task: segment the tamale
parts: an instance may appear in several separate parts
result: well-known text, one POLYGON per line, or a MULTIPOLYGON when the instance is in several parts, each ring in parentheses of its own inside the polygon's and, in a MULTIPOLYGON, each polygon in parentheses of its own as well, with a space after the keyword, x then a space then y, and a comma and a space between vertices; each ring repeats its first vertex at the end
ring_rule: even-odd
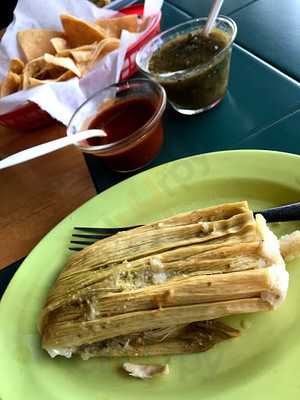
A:
MULTIPOLYGON (((230 315, 272 310, 284 301, 288 286, 288 276, 276 236, 270 231, 261 215, 254 217, 247 202, 236 202, 187 212, 127 231, 99 241, 71 257, 52 288, 40 318, 39 328, 42 338, 42 346, 53 356, 60 354, 69 357, 74 353, 102 355, 125 355, 113 348, 118 343, 131 341, 131 352, 139 355, 150 354, 164 354, 203 351, 204 346, 199 345, 194 323, 213 320, 230 315), (174 328, 178 335, 165 338, 162 342, 152 344, 142 340, 142 345, 130 339, 137 337, 144 338, 147 332, 174 328), (190 337, 190 346, 185 346, 187 342, 181 338, 187 331, 196 333, 190 337)), ((225 339, 218 327, 215 342, 225 339)))
POLYGON ((176 325, 166 328, 147 331, 141 333, 118 337, 97 343, 96 345, 81 346, 76 352, 85 360, 93 357, 102 356, 116 357, 123 356, 132 356, 167 355, 187 353, 195 353, 207 351, 216 344, 222 341, 237 337, 240 335, 238 330, 228 326, 220 321, 213 320, 209 321, 198 322, 186 325, 176 325))

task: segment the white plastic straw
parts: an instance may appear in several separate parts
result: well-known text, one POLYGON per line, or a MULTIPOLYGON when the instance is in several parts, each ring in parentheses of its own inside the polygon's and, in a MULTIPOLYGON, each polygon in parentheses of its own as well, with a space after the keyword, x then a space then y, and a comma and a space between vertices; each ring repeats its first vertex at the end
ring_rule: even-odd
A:
POLYGON ((224 0, 214 0, 213 4, 210 10, 206 24, 203 30, 203 35, 208 36, 213 28, 215 24, 216 19, 219 13, 222 6, 224 0))

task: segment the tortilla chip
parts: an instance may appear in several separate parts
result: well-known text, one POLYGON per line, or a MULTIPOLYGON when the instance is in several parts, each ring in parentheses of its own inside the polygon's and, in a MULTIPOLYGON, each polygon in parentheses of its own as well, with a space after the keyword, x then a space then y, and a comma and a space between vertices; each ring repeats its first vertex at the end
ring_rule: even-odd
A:
POLYGON ((146 17, 145 19, 144 17, 140 23, 138 30, 139 32, 143 32, 148 26, 151 20, 151 17, 146 17))
POLYGON ((92 55, 91 61, 88 63, 87 67, 84 72, 86 72, 92 68, 93 68, 93 66, 105 56, 109 53, 118 48, 120 44, 120 40, 115 38, 109 38, 102 40, 97 46, 92 55))
POLYGON ((26 88, 27 89, 32 88, 30 87, 35 87, 42 84, 57 82, 60 82, 68 80, 74 77, 76 75, 71 71, 66 71, 58 77, 54 79, 39 79, 32 77, 28 77, 26 88))
POLYGON ((92 1, 96 3, 98 7, 103 7, 110 4, 111 2, 111 0, 95 0, 97 1, 92 1))
POLYGON ((48 54, 45 54, 44 57, 45 61, 49 64, 51 64, 55 66, 61 67, 71 71, 76 75, 79 77, 81 77, 81 73, 80 71, 72 59, 68 57, 59 57, 48 54))
POLYGON ((81 76, 85 76, 83 75, 88 72, 88 68, 89 62, 80 62, 82 63, 77 63, 77 67, 78 67, 81 73, 81 76))
POLYGON ((56 80, 62 76, 65 72, 67 72, 65 68, 60 66, 58 66, 51 64, 46 64, 45 68, 43 70, 40 75, 39 79, 45 79, 56 80))
POLYGON ((76 76, 72 71, 69 70, 67 71, 58 78, 57 77, 56 82, 60 82, 69 80, 70 79, 71 79, 76 76))
POLYGON ((76 47, 91 44, 103 40, 106 36, 104 29, 86 21, 67 15, 61 15, 61 22, 63 26, 67 39, 71 46, 72 47, 76 47))
POLYGON ((30 87, 35 86, 42 83, 57 82, 64 81, 72 78, 76 75, 79 76, 81 75, 80 71, 75 64, 73 60, 69 58, 58 57, 48 54, 43 55, 45 56, 33 60, 25 66, 24 70, 23 89, 26 89, 30 87))
POLYGON ((57 80, 52 80, 50 79, 46 80, 42 80, 35 78, 29 77, 27 82, 27 86, 26 89, 27 89, 38 86, 42 84, 51 83, 51 82, 55 82, 57 80))
POLYGON ((97 45, 97 42, 94 42, 94 43, 87 45, 85 45, 73 48, 67 49, 65 51, 69 50, 70 51, 90 51, 95 49, 97 45))
POLYGON ((60 82, 68 80, 74 77, 76 75, 71 71, 67 71, 64 73, 59 77, 55 79, 48 79, 42 80, 35 78, 29 77, 28 82, 28 88, 37 86, 43 84, 56 82, 60 82))
POLYGON ((24 68, 24 64, 23 61, 17 58, 11 60, 9 66, 9 71, 10 71, 17 74, 22 74, 24 68))
POLYGON ((64 50, 68 48, 68 44, 66 40, 63 38, 59 37, 55 37, 55 38, 50 39, 50 41, 52 45, 55 50, 56 53, 60 51, 64 50))
POLYGON ((54 81, 66 72, 66 68, 55 66, 52 64, 48 64, 43 56, 38 58, 33 60, 27 64, 24 69, 23 78, 23 89, 26 89, 31 86, 31 82, 34 82, 29 78, 35 78, 36 80, 43 81, 46 83, 50 81, 54 81))
POLYGON ((43 57, 40 57, 33 60, 26 64, 23 73, 23 89, 27 89, 30 85, 30 78, 34 78, 38 79, 42 76, 45 69, 46 63, 43 57))
POLYGON ((44 68, 45 70, 46 62, 43 56, 41 56, 31 61, 25 65, 24 72, 23 70, 24 75, 28 74, 30 76, 36 76, 41 74, 41 70, 42 72, 44 68))
POLYGON ((60 57, 72 57, 76 63, 76 64, 79 63, 86 62, 90 61, 92 53, 96 48, 96 43, 91 45, 82 46, 72 49, 67 49, 59 51, 56 55, 60 57))
POLYGON ((0 92, 0 97, 8 96, 9 95, 16 92, 20 89, 22 80, 21 76, 13 72, 9 71, 6 77, 2 82, 0 92))
POLYGON ((29 29, 17 33, 17 39, 27 61, 31 61, 41 56, 46 53, 54 54, 55 51, 52 45, 50 39, 58 37, 64 37, 64 34, 62 32, 52 31, 44 29, 29 29))
POLYGON ((121 31, 124 29, 128 31, 136 33, 137 31, 138 33, 138 19, 137 15, 129 15, 127 16, 118 17, 114 18, 100 19, 96 21, 97 26, 98 26, 104 29, 108 37, 120 38, 121 34, 121 31))
POLYGON ((93 51, 72 51, 72 53, 71 53, 76 63, 86 63, 90 61, 92 57, 93 51))

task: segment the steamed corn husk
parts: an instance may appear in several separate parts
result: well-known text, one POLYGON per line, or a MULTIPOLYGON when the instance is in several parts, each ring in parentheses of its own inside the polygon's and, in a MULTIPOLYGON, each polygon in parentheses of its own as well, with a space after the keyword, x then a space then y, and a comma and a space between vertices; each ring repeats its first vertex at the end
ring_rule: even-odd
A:
MULTIPOLYGON (((288 277, 277 239, 267 226, 262 216, 254 217, 246 202, 239 202, 188 212, 106 238, 72 256, 51 290, 40 320, 40 329, 43 347, 51 353, 69 355, 87 346, 99 348, 99 344, 105 342, 109 353, 113 353, 113 346, 107 344, 111 339, 139 334, 153 330, 192 324, 198 321, 212 320, 229 315, 271 310, 280 305, 286 296, 288 277)), ((186 352, 180 338, 173 338, 151 347, 142 349, 151 354, 168 354, 172 352, 186 352)), ((189 347, 195 349, 197 345, 189 347)), ((140 349, 135 352, 140 354, 140 349)))
POLYGON ((94 345, 83 346, 78 349, 78 353, 86 360, 92 357, 100 356, 105 357, 134 356, 165 355, 203 352, 208 350, 216 344, 222 341, 237 337, 239 336, 239 331, 219 321, 211 321, 198 322, 185 325, 177 325, 166 328, 147 331, 141 333, 122 336, 100 342, 94 345))

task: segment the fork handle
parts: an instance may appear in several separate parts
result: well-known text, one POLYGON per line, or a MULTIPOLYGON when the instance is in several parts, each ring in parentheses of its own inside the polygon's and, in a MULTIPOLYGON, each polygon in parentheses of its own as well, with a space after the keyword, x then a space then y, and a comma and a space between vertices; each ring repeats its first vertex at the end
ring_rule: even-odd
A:
POLYGON ((277 222, 296 221, 300 220, 300 202, 296 203, 281 206, 272 208, 265 210, 254 212, 254 215, 259 214, 263 215, 267 222, 277 222))

